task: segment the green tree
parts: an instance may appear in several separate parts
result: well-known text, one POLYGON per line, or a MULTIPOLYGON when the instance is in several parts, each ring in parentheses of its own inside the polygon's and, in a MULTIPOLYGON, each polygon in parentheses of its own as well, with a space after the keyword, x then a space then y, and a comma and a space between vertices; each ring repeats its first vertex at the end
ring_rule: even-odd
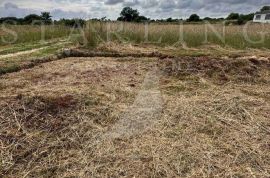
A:
POLYGON ((83 27, 86 23, 86 21, 82 19, 60 19, 58 22, 58 23, 63 25, 72 27, 76 28, 83 27))
POLYGON ((229 16, 225 19, 230 20, 238 20, 240 16, 238 13, 233 13, 229 14, 229 16))
POLYGON ((173 20, 170 16, 170 18, 168 18, 167 17, 166 22, 173 22, 173 20))
POLYGON ((190 22, 196 22, 200 21, 200 17, 196 14, 192 14, 187 21, 190 22))
POLYGON ((213 20, 213 19, 209 17, 205 17, 203 20, 209 21, 213 20))
POLYGON ((41 16, 41 18, 45 23, 46 24, 51 24, 52 22, 51 16, 52 17, 50 14, 50 12, 42 12, 40 18, 41 16))
POLYGON ((143 16, 139 16, 134 20, 137 22, 144 22, 149 20, 147 17, 143 16))
POLYGON ((105 16, 100 19, 102 21, 106 21, 107 17, 105 16))
POLYGON ((254 13, 250 13, 252 14, 240 15, 240 18, 242 15, 242 17, 245 21, 249 21, 253 20, 254 16, 254 13))
POLYGON ((16 23, 17 25, 21 25, 23 23, 23 19, 22 18, 10 17, 2 17, 4 18, 0 18, 0 24, 4 23, 8 24, 12 24, 16 23))
POLYGON ((266 6, 262 7, 261 11, 263 11, 270 10, 270 6, 266 6))
MULTIPOLYGON (((40 21, 43 19, 38 15, 34 14, 30 14, 26 16, 25 16, 23 20, 23 23, 26 24, 31 24, 36 21, 40 21)), ((36 22, 35 24, 37 24, 36 22)))
POLYGON ((120 18, 119 16, 118 20, 123 21, 132 22, 139 18, 139 12, 137 10, 133 9, 130 7, 127 7, 123 8, 123 9, 120 14, 120 18))
POLYGON ((238 19, 237 18, 237 23, 238 25, 242 25, 245 24, 245 15, 240 15, 238 19))

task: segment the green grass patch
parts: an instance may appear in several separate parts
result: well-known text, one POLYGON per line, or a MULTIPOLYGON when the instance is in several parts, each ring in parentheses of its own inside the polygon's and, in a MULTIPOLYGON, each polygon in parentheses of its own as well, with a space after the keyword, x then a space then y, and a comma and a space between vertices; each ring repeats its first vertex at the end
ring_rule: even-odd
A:
POLYGON ((11 65, 4 66, 0 66, 0 75, 2 75, 8 73, 16 72, 20 70, 20 66, 15 64, 9 64, 11 65))

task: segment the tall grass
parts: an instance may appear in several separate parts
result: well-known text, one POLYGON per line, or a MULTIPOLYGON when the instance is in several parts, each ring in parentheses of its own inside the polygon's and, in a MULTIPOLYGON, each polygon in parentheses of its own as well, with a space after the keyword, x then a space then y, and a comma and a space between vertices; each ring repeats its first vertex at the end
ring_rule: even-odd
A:
POLYGON ((198 47, 202 45, 209 44, 232 47, 241 49, 246 48, 266 48, 270 49, 270 24, 249 24, 245 26, 225 26, 221 24, 159 24, 155 23, 147 24, 131 23, 109 22, 90 22, 82 29, 75 29, 64 26, 32 26, 28 25, 18 26, 10 25, 0 29, 0 46, 11 44, 20 44, 37 42, 60 38, 70 38, 70 35, 79 34, 80 38, 75 38, 82 44, 94 47, 101 43, 113 41, 113 42, 126 43, 132 43, 136 44, 149 43, 161 46, 179 46, 184 45, 188 47, 198 47))
POLYGON ((89 45, 94 46, 101 42, 114 41, 124 43, 133 43, 137 44, 146 43, 150 43, 162 46, 173 45, 181 45, 185 44, 189 47, 196 47, 207 44, 212 44, 237 48, 270 48, 270 24, 256 24, 252 23, 245 26, 226 26, 222 24, 178 24, 180 25, 172 24, 147 24, 149 25, 134 23, 124 23, 114 22, 104 23, 100 22, 98 23, 89 23, 87 28, 85 30, 85 35, 89 45))
POLYGON ((68 37, 72 31, 70 27, 62 26, 48 26, 28 25, 11 25, 7 26, 2 26, 0 29, 0 46, 11 44, 29 43, 43 41, 58 38, 68 37))

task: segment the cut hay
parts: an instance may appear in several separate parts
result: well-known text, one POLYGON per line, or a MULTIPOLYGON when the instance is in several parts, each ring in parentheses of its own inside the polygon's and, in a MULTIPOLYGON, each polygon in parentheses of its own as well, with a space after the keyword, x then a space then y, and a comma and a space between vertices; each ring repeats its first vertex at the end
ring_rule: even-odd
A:
POLYGON ((2 75, 0 79, 0 119, 0 152, 1 158, 0 173, 1 177, 270 177, 270 158, 269 149, 270 141, 269 64, 266 60, 257 62, 249 59, 221 59, 200 57, 196 58, 145 58, 119 56, 114 58, 108 57, 83 58, 66 58, 62 60, 47 62, 19 72, 2 75), (132 115, 132 119, 140 118, 153 119, 151 127, 130 135, 122 132, 117 138, 101 139, 120 125, 125 123, 132 115), (131 115, 130 106, 147 105, 146 109, 151 109, 150 91, 147 96, 137 97, 144 88, 156 90, 151 94, 158 94, 158 99, 153 102, 158 110, 158 115, 146 111, 131 115), (155 67, 160 73, 160 80, 145 80, 145 75, 155 67), (177 62, 189 65, 183 65, 185 70, 179 70, 177 62), (150 115, 142 117, 141 113, 150 115), (148 102, 142 102, 144 98, 148 102))

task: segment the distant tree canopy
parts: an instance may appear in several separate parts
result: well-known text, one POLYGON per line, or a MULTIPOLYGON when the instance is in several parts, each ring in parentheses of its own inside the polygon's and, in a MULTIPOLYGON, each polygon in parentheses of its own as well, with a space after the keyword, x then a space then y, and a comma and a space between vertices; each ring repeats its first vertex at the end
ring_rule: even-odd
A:
POLYGON ((14 24, 14 23, 18 24, 22 24, 23 20, 22 18, 10 17, 2 17, 4 18, 0 18, 0 24, 4 23, 9 24, 14 24))
POLYGON ((201 20, 200 18, 197 14, 193 14, 186 20, 189 22, 197 22, 201 20))
POLYGON ((237 20, 239 17, 240 16, 239 13, 231 13, 231 15, 230 13, 226 19, 229 20, 237 20))
POLYGON ((42 12, 40 18, 41 16, 41 18, 45 23, 46 24, 51 24, 52 22, 52 17, 51 19, 52 15, 51 17, 50 12, 42 12))
POLYGON ((56 23, 59 24, 63 25, 77 28, 79 27, 83 27, 86 23, 86 21, 82 19, 61 19, 56 23))
MULTIPOLYGON (((30 14, 24 17, 25 18, 8 17, 0 18, 0 24, 5 23, 9 24, 28 25, 32 24, 33 25, 39 25, 43 24, 48 25, 52 24, 52 17, 50 14, 50 12, 42 12, 41 15, 34 14, 30 14)), ((55 23, 56 24, 68 26, 77 28, 79 27, 83 27, 86 23, 86 21, 82 19, 61 19, 57 21, 54 21, 55 23)), ((107 19, 104 17, 100 19, 103 20, 107 19)))
POLYGON ((134 21, 139 17, 139 13, 138 11, 133 9, 130 7, 127 7, 123 8, 123 9, 120 14, 120 17, 118 19, 122 21, 125 21, 130 22, 134 21))
POLYGON ((254 13, 248 14, 247 14, 232 13, 225 19, 230 20, 235 20, 238 25, 240 25, 244 24, 248 21, 249 21, 253 20, 254 16, 254 13))
POLYGON ((261 11, 263 11, 270 10, 270 6, 266 6, 262 7, 261 11))
POLYGON ((140 22, 150 20, 144 16, 140 16, 140 15, 138 11, 139 10, 133 9, 130 7, 124 7, 120 14, 120 17, 116 20, 120 21, 133 22, 140 22))
MULTIPOLYGON (((44 24, 47 25, 52 24, 53 21, 50 12, 43 12, 39 15, 35 14, 30 14, 22 18, 10 17, 6 17, 0 18, 0 24, 4 23, 11 24, 25 25, 29 24, 38 25, 44 24)), ((130 7, 124 7, 121 12, 120 17, 116 20, 120 21, 133 22, 144 22, 146 21, 151 22, 166 23, 164 22, 171 23, 183 21, 183 19, 173 19, 172 17, 165 19, 151 19, 140 15, 139 11, 130 7)), ((253 13, 249 14, 232 13, 227 16, 226 20, 229 20, 225 23, 232 24, 243 24, 254 19, 254 15, 253 13)), ((56 24, 58 24, 75 27, 83 26, 86 24, 86 20, 80 19, 61 19, 53 22, 56 24)), ((202 20, 199 15, 195 14, 193 14, 185 21, 187 22, 191 22, 208 21, 211 23, 216 23, 222 21, 224 21, 224 18, 216 18, 206 17, 202 20)), ((112 20, 105 18, 107 17, 104 17, 100 18, 90 19, 88 20, 95 21, 110 21, 112 20)), ((260 10, 262 11, 266 10, 270 10, 270 6, 265 6, 260 10)))
POLYGON ((204 20, 202 21, 207 21, 211 23, 216 23, 224 21, 224 18, 216 18, 206 17, 202 19, 204 20))
POLYGON ((15 24, 24 25, 31 24, 38 25, 43 23, 46 24, 51 24, 52 22, 51 16, 49 12, 42 12, 41 15, 34 14, 30 14, 24 17, 25 18, 8 17, 0 18, 0 23, 4 23, 3 22, 10 24, 15 24))
POLYGON ((167 22, 178 22, 182 20, 183 19, 174 19, 170 17, 171 18, 167 18, 166 21, 167 22))
POLYGON ((203 20, 209 21, 213 19, 209 17, 205 17, 203 20))
POLYGON ((251 14, 245 14, 247 15, 241 14, 240 17, 242 17, 245 21, 249 21, 253 20, 254 16, 254 13, 249 13, 251 14))
POLYGON ((25 16, 23 20, 24 25, 25 24, 28 24, 37 23, 37 22, 42 20, 41 16, 35 14, 31 14, 26 16, 25 16))

